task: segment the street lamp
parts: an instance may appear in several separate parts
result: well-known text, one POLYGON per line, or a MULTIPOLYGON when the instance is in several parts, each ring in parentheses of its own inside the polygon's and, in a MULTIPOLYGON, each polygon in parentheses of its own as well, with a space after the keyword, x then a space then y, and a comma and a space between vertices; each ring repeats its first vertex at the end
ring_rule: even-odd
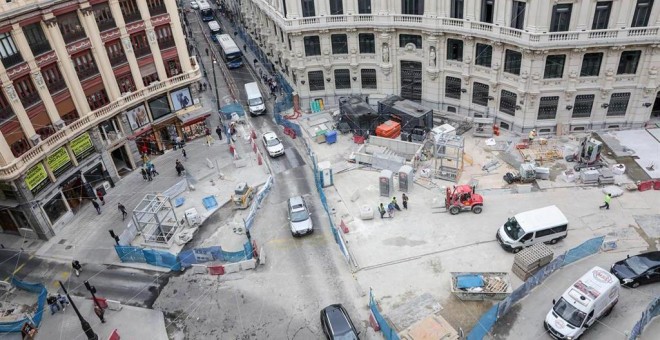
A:
POLYGON ((98 340, 98 336, 92 329, 90 325, 83 317, 80 313, 75 304, 69 295, 62 281, 58 281, 61 287, 74 310, 80 320, 81 326, 88 340, 98 340))
POLYGON ((215 66, 217 62, 217 61, 215 57, 213 57, 212 60, 213 60, 212 65, 212 71, 214 82, 215 91, 216 103, 218 114, 220 111, 220 105, 218 91, 217 78, 215 72, 215 66))
MULTIPOLYGON (((84 284, 88 291, 91 293, 94 303, 98 308, 102 310, 103 309, 100 305, 95 296, 96 290, 97 289, 88 282, 89 281, 84 281, 84 284)), ((100 316, 99 317, 102 322, 104 322, 103 318, 104 317, 100 316)))

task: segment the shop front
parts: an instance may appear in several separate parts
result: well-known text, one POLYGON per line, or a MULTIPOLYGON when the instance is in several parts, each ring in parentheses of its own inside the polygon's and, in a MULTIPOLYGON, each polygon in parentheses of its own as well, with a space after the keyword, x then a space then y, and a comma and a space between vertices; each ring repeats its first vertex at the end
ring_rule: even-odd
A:
POLYGON ((180 122, 184 140, 186 141, 190 141, 197 138, 205 136, 205 132, 207 128, 213 131, 214 129, 207 124, 206 120, 211 114, 211 112, 206 110, 198 110, 198 112, 193 111, 189 113, 176 115, 180 122))

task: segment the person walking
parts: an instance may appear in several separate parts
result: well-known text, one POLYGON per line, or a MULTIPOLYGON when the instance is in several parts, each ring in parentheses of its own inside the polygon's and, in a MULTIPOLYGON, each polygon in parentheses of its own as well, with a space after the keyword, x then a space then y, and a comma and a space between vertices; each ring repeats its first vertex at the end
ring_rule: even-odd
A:
POLYGON ((92 203, 98 214, 99 215, 101 214, 101 210, 100 206, 96 201, 95 199, 92 199, 92 203))
POLYGON ((206 136, 206 142, 208 147, 210 147, 213 143, 213 139, 212 134, 211 136, 210 134, 206 136))
POLYGON ((378 205, 378 210, 380 214, 381 219, 383 219, 386 212, 385 208, 383 204, 384 203, 380 203, 379 207, 378 205))
POLYGON ((52 295, 48 296, 46 301, 50 307, 51 315, 53 315, 57 312, 60 311, 60 307, 59 305, 56 297, 52 295))
POLYGON ((175 163, 175 167, 178 176, 182 176, 181 175, 184 169, 183 166, 179 160, 177 159, 175 163))
POLYGON ((105 323, 104 314, 104 310, 97 305, 95 303, 94 310, 94 311, 97 316, 102 321, 100 322, 105 323))
POLYGON ((96 192, 97 196, 101 202, 103 206, 104 205, 105 205, 104 197, 103 193, 99 187, 96 192))
POLYGON ((144 171, 146 172, 148 181, 152 181, 153 177, 152 179, 152 174, 149 168, 145 165, 143 168, 144 171))
POLYGON ((147 172, 143 166, 141 169, 141 173, 143 177, 143 180, 146 180, 144 181, 148 180, 147 173, 147 172))
POLYGON ((72 263, 72 267, 75 272, 77 277, 79 277, 80 272, 82 272, 82 267, 79 261, 77 260, 73 260, 72 263))
POLYGON ((393 213, 394 213, 395 206, 393 202, 390 202, 387 209, 388 217, 391 218, 393 217, 393 213))
POLYGON ((598 208, 602 209, 604 208, 609 211, 611 199, 611 194, 609 193, 605 196, 604 200, 604 204, 598 208))
POLYGON ((182 149, 182 154, 184 158, 184 160, 187 160, 187 154, 185 149, 182 149))
POLYGON ((393 206, 397 211, 401 211, 401 209, 396 200, 396 197, 393 197, 391 202, 393 205, 393 206))
POLYGON ((118 209, 122 214, 122 221, 124 221, 126 216, 127 216, 127 212, 125 206, 120 203, 118 203, 118 209))
POLYGON ((66 306, 70 304, 66 296, 64 296, 58 293, 57 296, 57 301, 60 305, 62 309, 63 313, 65 311, 66 307, 66 306))
POLYGON ((406 209, 407 211, 408 205, 408 196, 404 193, 402 193, 402 202, 404 209, 406 209))
POLYGON ((219 140, 222 140, 222 129, 220 125, 218 125, 215 131, 216 131, 217 134, 219 138, 219 140))

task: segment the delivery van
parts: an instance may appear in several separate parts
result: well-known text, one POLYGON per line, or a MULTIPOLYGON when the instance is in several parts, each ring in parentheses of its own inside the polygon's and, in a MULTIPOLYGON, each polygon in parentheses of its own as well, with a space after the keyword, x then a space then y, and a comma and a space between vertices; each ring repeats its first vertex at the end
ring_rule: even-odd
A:
POLYGON ((508 219, 506 223, 499 228, 496 234, 496 238, 504 250, 516 253, 526 247, 528 247, 540 242, 554 244, 567 236, 568 221, 562 212, 555 205, 520 213, 508 219))
POLYGON ((544 321, 544 327, 552 337, 559 339, 578 339, 587 329, 595 324, 597 320, 610 314, 619 299, 619 282, 617 278, 606 270, 599 267, 594 267, 585 274, 564 292, 558 301, 552 300, 553 307, 548 313, 544 321))
POLYGON ((254 116, 266 113, 266 108, 261 94, 257 82, 253 82, 245 84, 245 89, 247 97, 247 101, 250 113, 254 116))

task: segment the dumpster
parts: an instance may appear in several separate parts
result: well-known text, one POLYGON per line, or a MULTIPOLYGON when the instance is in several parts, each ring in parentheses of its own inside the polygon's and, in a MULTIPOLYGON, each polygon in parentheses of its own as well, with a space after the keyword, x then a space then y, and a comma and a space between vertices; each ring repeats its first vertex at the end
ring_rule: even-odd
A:
POLYGON ((326 143, 331 144, 335 143, 337 140, 337 131, 327 131, 325 134, 326 139, 326 143))

